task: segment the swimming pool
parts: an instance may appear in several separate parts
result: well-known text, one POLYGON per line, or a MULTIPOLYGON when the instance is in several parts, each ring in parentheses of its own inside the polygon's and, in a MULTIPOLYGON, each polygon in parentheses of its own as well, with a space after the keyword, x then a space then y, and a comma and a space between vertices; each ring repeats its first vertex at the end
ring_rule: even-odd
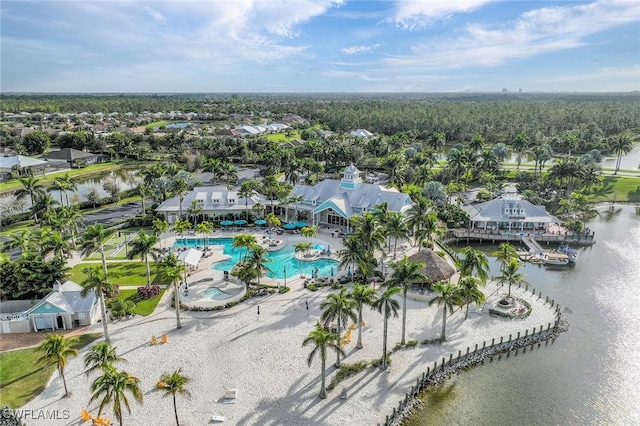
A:
POLYGON ((207 297, 213 299, 217 300, 221 300, 228 299, 234 295, 232 295, 228 294, 218 288, 218 287, 213 286, 206 289, 203 294, 207 297))
MULTIPOLYGON (((295 251, 292 244, 288 244, 283 248, 275 252, 268 252, 267 257, 272 260, 266 264, 271 271, 266 273, 269 278, 280 279, 284 279, 286 270, 286 277, 290 278, 298 274, 302 273, 310 275, 317 267, 318 276, 326 276, 337 275, 339 262, 328 259, 320 259, 306 262, 298 261, 295 257, 295 251)), ((223 253, 232 257, 230 259, 216 263, 211 267, 216 270, 231 270, 240 260, 241 250, 244 254, 244 249, 233 249, 231 238, 208 238, 206 245, 220 245, 224 247, 223 253)), ((177 240, 173 247, 196 247, 202 245, 202 239, 177 240)), ((324 247, 319 245, 315 246, 324 247)))

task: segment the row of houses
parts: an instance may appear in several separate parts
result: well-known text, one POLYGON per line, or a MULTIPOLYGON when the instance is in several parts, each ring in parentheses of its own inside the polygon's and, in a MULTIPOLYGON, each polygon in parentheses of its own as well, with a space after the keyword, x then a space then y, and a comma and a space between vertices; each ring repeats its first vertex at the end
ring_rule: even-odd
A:
POLYGON ((42 158, 37 158, 21 155, 12 155, 8 152, 4 153, 7 155, 0 156, 0 181, 5 181, 11 179, 14 175, 32 175, 43 174, 49 169, 57 170, 67 168, 77 168, 96 163, 108 159, 107 155, 87 152, 69 148, 64 148, 58 151, 52 151, 48 153, 42 158))

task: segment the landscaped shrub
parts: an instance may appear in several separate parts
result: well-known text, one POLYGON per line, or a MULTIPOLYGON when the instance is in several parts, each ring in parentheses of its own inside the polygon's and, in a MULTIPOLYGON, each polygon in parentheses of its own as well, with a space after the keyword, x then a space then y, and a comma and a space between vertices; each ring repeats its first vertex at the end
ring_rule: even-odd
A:
POLYGON ((290 291, 290 287, 286 286, 280 286, 279 289, 279 293, 281 294, 288 293, 286 292, 290 291))
POLYGON ((352 364, 343 364, 337 372, 331 381, 327 388, 329 391, 333 389, 342 381, 349 377, 354 375, 367 368, 370 365, 365 361, 359 361, 352 364))
POLYGON ((135 310, 135 303, 129 300, 112 299, 107 302, 108 307, 111 312, 111 317, 115 319, 119 319, 133 315, 135 310))
POLYGON ((307 287, 307 289, 313 292, 317 291, 318 289, 318 287, 314 284, 308 284, 307 287))
POLYGON ((152 285, 148 287, 146 286, 142 286, 137 288, 137 298, 140 300, 144 300, 152 298, 160 294, 161 290, 160 286, 158 285, 152 285))
POLYGON ((418 345, 419 342, 416 340, 412 340, 414 339, 407 341, 406 346, 410 347, 414 347, 414 346, 418 345))

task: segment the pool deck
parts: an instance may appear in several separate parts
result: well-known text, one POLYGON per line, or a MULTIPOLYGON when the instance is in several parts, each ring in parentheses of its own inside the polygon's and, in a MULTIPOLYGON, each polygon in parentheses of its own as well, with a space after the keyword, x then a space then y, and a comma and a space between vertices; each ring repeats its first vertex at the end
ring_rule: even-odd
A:
MULTIPOLYGON (((295 243, 303 241, 307 241, 329 247, 331 251, 332 256, 320 255, 319 251, 314 250, 313 256, 304 258, 299 254, 295 257, 303 261, 312 261, 322 259, 338 260, 337 252, 343 249, 342 238, 333 236, 335 229, 319 229, 318 236, 308 239, 303 238, 298 234, 291 234, 273 235, 271 239, 280 241, 279 249, 284 248, 287 243, 295 243)), ((213 276, 212 264, 226 260, 230 257, 224 254, 222 246, 210 245, 206 257, 202 257, 197 267, 190 267, 188 282, 194 281, 213 276)), ((268 245, 268 236, 266 228, 244 228, 242 233, 225 228, 220 228, 204 238, 232 238, 236 235, 243 233, 253 235, 261 245, 268 245)), ((183 239, 173 233, 167 233, 162 236, 161 247, 172 247, 176 241, 183 239)), ((263 284, 281 285, 284 278, 270 278, 265 275, 260 279, 263 284)), ((303 274, 296 274, 287 278, 288 282, 297 279, 302 279, 303 274)), ((203 239, 198 235, 184 235, 188 239, 203 239)), ((270 251, 276 251, 272 247, 270 251)))

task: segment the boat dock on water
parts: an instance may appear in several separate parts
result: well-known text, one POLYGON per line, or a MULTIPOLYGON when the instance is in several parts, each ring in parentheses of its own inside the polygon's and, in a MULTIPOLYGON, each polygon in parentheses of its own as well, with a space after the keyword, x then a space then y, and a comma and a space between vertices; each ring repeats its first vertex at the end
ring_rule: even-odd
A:
POLYGON ((534 264, 538 264, 548 266, 566 266, 571 263, 575 263, 577 259, 577 251, 571 248, 567 245, 561 245, 559 249, 555 250, 544 250, 532 236, 523 236, 521 242, 527 247, 527 251, 520 251, 518 254, 520 259, 534 264))

